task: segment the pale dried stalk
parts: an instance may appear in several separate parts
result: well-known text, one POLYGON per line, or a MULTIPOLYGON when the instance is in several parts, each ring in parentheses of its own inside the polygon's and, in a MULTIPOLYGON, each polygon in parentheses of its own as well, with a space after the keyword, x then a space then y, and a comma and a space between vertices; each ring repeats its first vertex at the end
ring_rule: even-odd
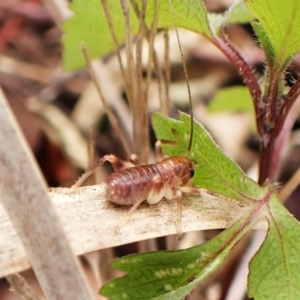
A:
MULTIPOLYGON (((148 103, 149 91, 152 73, 152 71, 156 72, 158 91, 161 111, 166 115, 170 114, 169 113, 170 104, 168 94, 168 87, 169 81, 165 79, 168 77, 169 69, 169 65, 168 63, 163 66, 159 62, 156 51, 154 47, 154 42, 157 30, 157 26, 158 20, 159 15, 158 2, 155 0, 155 12, 152 24, 150 30, 148 28, 144 18, 140 17, 146 14, 146 7, 147 1, 144 0, 142 3, 142 9, 140 10, 135 0, 130 0, 130 4, 131 3, 137 17, 139 16, 140 27, 143 27, 143 32, 148 42, 148 52, 147 73, 147 77, 145 83, 145 87, 144 96, 146 103, 148 103)), ((165 55, 169 55, 168 45, 165 49, 165 55)))
MULTIPOLYGON (((149 139, 148 126, 147 103, 147 99, 144 94, 145 87, 143 78, 142 73, 142 63, 143 41, 145 32, 143 27, 142 22, 145 16, 146 2, 143 0, 142 7, 142 11, 139 16, 139 28, 138 35, 135 46, 135 63, 133 67, 135 71, 134 75, 135 87, 133 103, 134 107, 132 108, 133 114, 133 132, 137 146, 135 149, 140 157, 145 163, 149 162, 149 139)), ((130 28, 127 29, 130 30, 130 28)))
MULTIPOLYGON (((134 62, 133 53, 133 45, 131 32, 130 27, 130 23, 129 10, 127 4, 127 0, 119 0, 120 4, 122 8, 124 22, 125 32, 125 47, 126 61, 125 78, 123 75, 124 86, 126 91, 126 95, 132 111, 133 115, 134 115, 135 104, 134 100, 135 100, 136 89, 135 74, 134 62)), ((134 143, 136 143, 135 128, 133 128, 134 143)))
POLYGON ((163 73, 164 91, 165 95, 164 96, 164 100, 163 102, 164 106, 163 108, 165 109, 167 116, 169 113, 171 104, 170 106, 169 88, 170 80, 170 63, 169 56, 170 50, 169 35, 169 31, 170 30, 166 29, 164 31, 164 59, 163 70, 162 75, 163 73))
MULTIPOLYGON (((65 231, 70 241, 72 249, 77 255, 84 254, 89 252, 151 238, 176 234, 176 201, 161 201, 156 205, 142 204, 126 225, 128 207, 114 205, 107 201, 105 194, 105 184, 79 188, 75 194, 68 194, 69 188, 51 188, 49 195, 56 207, 65 231)), ((236 203, 220 198, 215 197, 204 192, 200 195, 194 195, 186 196, 183 202, 183 215, 182 222, 183 232, 211 229, 224 228, 228 227, 247 211, 248 207, 241 207, 236 203)), ((0 206, 0 278, 29 268, 29 263, 24 250, 4 210, 0 206)), ((262 220, 256 225, 256 229, 267 230, 267 220, 262 220)))
MULTIPOLYGON (((0 197, 7 216, 2 208, 0 215, 5 216, 4 226, 9 225, 18 244, 19 249, 22 248, 22 257, 27 256, 45 294, 48 299, 91 299, 91 297, 74 256, 55 210, 47 194, 45 184, 38 169, 35 161, 8 106, 2 90, 0 90, 0 122, 1 126, 0 135, 0 160, 1 164, 0 173, 0 197)), ((1 229, 1 239, 6 249, 7 261, 13 262, 14 267, 20 269, 18 262, 22 264, 20 257, 15 260, 11 259, 12 250, 9 239, 4 238, 2 227, 1 229)), ((8 275, 14 272, 7 273, 7 269, 0 266, 0 270, 8 275)))
MULTIPOLYGON (((138 41, 136 45, 136 64, 135 66, 136 70, 135 75, 136 73, 136 85, 137 89, 134 101, 135 103, 135 113, 134 118, 133 128, 137 128, 136 133, 138 147, 137 150, 143 161, 149 162, 150 152, 150 146, 149 127, 148 106, 147 101, 147 97, 145 97, 144 90, 145 84, 143 84, 142 71, 142 57, 143 39, 143 35, 138 37, 138 41)), ((144 33, 143 29, 140 31, 144 33)))
MULTIPOLYGON (((137 68, 139 64, 140 54, 134 58, 134 47, 133 38, 131 32, 131 24, 130 19, 129 8, 127 0, 120 0, 121 5, 122 9, 125 28, 125 42, 126 64, 127 65, 126 72, 126 80, 124 80, 126 87, 127 98, 130 99, 129 101, 133 117, 133 129, 134 151, 142 160, 147 161, 149 157, 149 140, 148 123, 147 106, 144 98, 140 99, 140 95, 141 89, 138 85, 139 79, 139 74, 142 70, 137 68)), ((140 45, 140 41, 134 46, 137 47, 140 45)))
MULTIPOLYGON (((147 30, 148 43, 149 43, 148 57, 147 68, 147 74, 145 88, 145 99, 149 100, 148 99, 148 96, 149 90, 152 74, 152 66, 154 62, 154 56, 155 52, 154 47, 154 42, 157 29, 158 17, 159 16, 158 11, 158 5, 157 0, 155 0, 154 4, 155 10, 154 17, 151 26, 150 30, 147 30)), ((158 80, 159 91, 160 99, 160 106, 162 107, 161 91, 160 84, 160 80, 158 80)), ((144 24, 144 28, 148 29, 145 23, 144 24)))

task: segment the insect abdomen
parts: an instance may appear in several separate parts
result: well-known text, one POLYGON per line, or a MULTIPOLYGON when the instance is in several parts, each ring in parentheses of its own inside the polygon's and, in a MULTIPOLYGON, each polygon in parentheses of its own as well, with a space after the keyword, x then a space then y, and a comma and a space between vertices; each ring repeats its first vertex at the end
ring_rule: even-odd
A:
POLYGON ((107 179, 106 183, 107 185, 106 192, 108 200, 114 203, 124 205, 132 205, 141 200, 146 200, 152 185, 153 176, 159 172, 154 163, 149 165, 139 166, 122 170, 111 174, 107 179))

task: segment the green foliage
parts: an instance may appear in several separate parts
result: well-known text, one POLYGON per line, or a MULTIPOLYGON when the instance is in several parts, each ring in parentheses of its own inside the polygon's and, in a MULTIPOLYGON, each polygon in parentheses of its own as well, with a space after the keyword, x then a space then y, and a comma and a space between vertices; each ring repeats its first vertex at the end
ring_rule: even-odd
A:
MULTIPOLYGON (((210 135, 201 124, 194 122, 194 136, 192 148, 188 156, 197 162, 197 166, 193 182, 196 185, 231 198, 238 199, 244 199, 246 195, 253 198, 258 198, 261 194, 261 189, 254 181, 247 177, 239 167, 230 159, 225 155, 212 139, 210 135)), ((163 145, 163 150, 168 156, 179 155, 186 155, 189 140, 190 122, 190 117, 180 112, 180 121, 173 120, 160 114, 155 114, 152 118, 152 122, 158 139, 176 142, 176 146, 170 145, 163 145), (175 129, 176 135, 173 134, 175 129)))
POLYGON ((233 112, 246 112, 253 116, 254 116, 254 112, 252 100, 248 88, 241 86, 236 87, 232 87, 219 90, 215 96, 211 101, 208 108, 209 112, 213 113, 220 112, 228 111, 233 112))
MULTIPOLYGON (((95 58, 108 53, 114 49, 113 41, 100 0, 75 0, 70 5, 70 9, 74 12, 74 16, 65 21, 62 27, 64 34, 62 41, 64 46, 63 59, 64 67, 69 70, 77 69, 85 66, 85 61, 81 49, 81 42, 84 42, 88 50, 90 57, 95 58)), ((119 1, 108 1, 111 15, 112 17, 114 30, 118 40, 119 44, 124 43, 125 34, 123 17, 123 13, 119 1)), ((138 21, 131 9, 131 13, 130 17, 132 22, 131 26, 134 32, 137 32, 138 25, 138 21)))
MULTIPOLYGON (((113 42, 103 9, 99 0, 91 0, 87 1, 81 0, 73 0, 69 8, 74 12, 74 16, 65 21, 62 27, 64 34, 62 41, 64 46, 63 61, 64 67, 69 70, 77 69, 85 66, 85 62, 80 47, 81 42, 84 42, 92 59, 105 55, 114 50, 113 42)), ((171 0, 177 27, 184 28, 201 34, 213 42, 213 38, 210 27, 210 24, 214 31, 218 31, 225 22, 244 22, 251 18, 251 14, 246 10, 242 2, 237 3, 233 8, 228 10, 225 14, 207 14, 202 2, 198 0, 189 0, 179 1, 171 0), (242 10, 242 15, 238 14, 242 10), (209 26, 208 19, 211 21, 209 26)), ((125 41, 125 28, 122 10, 119 1, 113 1, 108 1, 113 22, 113 27, 120 45, 125 41)), ((174 27, 174 22, 170 11, 169 0, 164 1, 159 1, 159 13, 158 28, 169 28, 174 27)), ((154 19, 155 7, 155 0, 149 0, 147 3, 146 22, 149 26, 154 19)), ((133 34, 137 33, 139 24, 131 6, 130 7, 131 30, 133 34)), ((141 0, 136 2, 141 6, 141 0)))
MULTIPOLYGON (((176 26, 197 32, 205 36, 210 39, 212 39, 211 33, 207 19, 207 14, 202 2, 197 0, 193 0, 175 1, 173 0, 171 1, 175 19, 176 26)), ((172 17, 170 9, 169 0, 164 1, 160 1, 160 12, 159 23, 158 27, 162 27, 167 28, 174 27, 174 21, 172 17)), ((149 15, 149 19, 153 18, 153 16, 149 15)))
POLYGON ((101 288, 100 293, 112 300, 127 299, 141 299, 178 300, 189 294, 192 289, 202 280, 216 270, 228 255, 237 242, 252 228, 256 221, 251 212, 243 217, 237 222, 218 236, 203 244, 189 249, 176 251, 160 251, 142 254, 138 254, 129 256, 115 260, 111 265, 115 268, 127 272, 126 276, 109 281, 101 288))
POLYGON ((258 19, 259 23, 253 24, 256 33, 266 53, 270 66, 282 69, 286 67, 291 57, 299 51, 300 47, 300 2, 297 0, 288 0, 284 1, 280 0, 246 0, 245 2, 247 6, 257 19, 258 19))
MULTIPOLYGON (((270 66, 286 67, 290 59, 300 49, 300 37, 297 33, 300 28, 300 4, 298 0, 288 0, 285 3, 280 0, 245 0, 246 4, 249 10, 245 7, 244 2, 240 0, 235 3, 223 14, 207 14, 202 1, 194 0, 177 1, 171 0, 177 27, 184 28, 196 32, 205 36, 213 42, 214 40, 211 30, 217 32, 225 23, 246 22, 253 19, 253 15, 258 19, 259 23, 252 23, 260 42, 265 50, 270 66)), ((102 7, 100 1, 92 0, 86 1, 80 0, 76 0, 71 3, 70 8, 75 14, 65 22, 62 28, 65 34, 63 38, 64 50, 64 67, 70 70, 79 68, 84 66, 85 64, 80 47, 81 42, 85 43, 92 58, 98 57, 108 53, 114 49, 112 39, 105 15, 102 7)), ((125 37, 125 30, 122 10, 119 2, 115 1, 108 1, 113 23, 113 27, 117 37, 119 44, 123 44, 125 37)), ((159 1, 159 16, 158 27, 163 28, 174 27, 174 22, 170 12, 169 1, 159 1)), ((147 5, 146 18, 146 22, 149 26, 154 18, 155 6, 155 0, 150 0, 147 5)), ((130 6, 131 31, 134 35, 138 30, 138 20, 130 6)), ((136 2, 141 6, 141 0, 136 2)))
POLYGON ((299 222, 293 218, 290 214, 278 201, 274 195, 266 208, 269 222, 269 230, 266 238, 260 250, 252 260, 250 264, 250 268, 248 292, 250 297, 256 300, 283 299, 300 299, 300 275, 299 268, 300 238, 299 222))
MULTIPOLYGON (((81 0, 76 0, 69 6, 75 15, 66 21, 62 27, 65 34, 63 38, 64 50, 64 67, 70 70, 79 68, 85 66, 85 62, 80 49, 80 45, 82 41, 85 43, 91 57, 95 58, 108 53, 114 49, 113 42, 103 9, 99 0, 91 0, 87 1, 81 0)), ((177 26, 198 32, 210 37, 211 36, 206 17, 206 12, 201 1, 195 0, 187 0, 185 1, 174 1, 173 8, 177 26)), ((108 1, 113 21, 113 27, 120 45, 125 39, 125 28, 122 10, 119 1, 108 1)), ((159 16, 158 27, 173 27, 174 25, 168 1, 159 1, 159 16)), ((146 22, 149 26, 154 18, 155 10, 155 0, 150 0, 147 4, 146 22)), ((134 34, 138 31, 138 20, 131 7, 130 11, 131 25, 131 29, 134 34)), ((137 1, 140 5, 142 1, 137 1)))

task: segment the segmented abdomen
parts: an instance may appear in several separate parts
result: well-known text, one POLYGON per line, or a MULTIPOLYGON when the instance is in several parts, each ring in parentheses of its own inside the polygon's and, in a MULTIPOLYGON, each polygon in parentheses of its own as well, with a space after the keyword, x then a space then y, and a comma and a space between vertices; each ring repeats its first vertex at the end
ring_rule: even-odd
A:
POLYGON ((153 185, 153 177, 157 174, 161 176, 163 184, 168 185, 169 181, 168 179, 173 175, 173 171, 172 164, 168 162, 163 161, 158 163, 134 167, 115 172, 108 177, 106 182, 107 186, 106 191, 107 197, 111 202, 123 205, 132 205, 138 201, 142 200, 146 200, 153 185))

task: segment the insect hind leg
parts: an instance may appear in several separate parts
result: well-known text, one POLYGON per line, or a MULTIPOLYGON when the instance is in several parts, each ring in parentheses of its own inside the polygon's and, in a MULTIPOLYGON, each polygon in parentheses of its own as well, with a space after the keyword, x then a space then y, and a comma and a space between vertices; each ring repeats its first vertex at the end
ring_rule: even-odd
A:
POLYGON ((145 199, 141 199, 138 201, 131 207, 126 216, 125 221, 123 225, 126 225, 135 211, 137 210, 141 203, 145 201, 145 199))
POLYGON ((84 181, 93 173, 94 173, 97 168, 107 161, 111 163, 114 170, 117 171, 123 169, 129 168, 134 166, 135 165, 131 162, 124 161, 120 159, 116 156, 111 154, 107 155, 106 155, 99 159, 82 175, 81 176, 70 189, 71 193, 75 191, 79 186, 81 186, 84 181))

